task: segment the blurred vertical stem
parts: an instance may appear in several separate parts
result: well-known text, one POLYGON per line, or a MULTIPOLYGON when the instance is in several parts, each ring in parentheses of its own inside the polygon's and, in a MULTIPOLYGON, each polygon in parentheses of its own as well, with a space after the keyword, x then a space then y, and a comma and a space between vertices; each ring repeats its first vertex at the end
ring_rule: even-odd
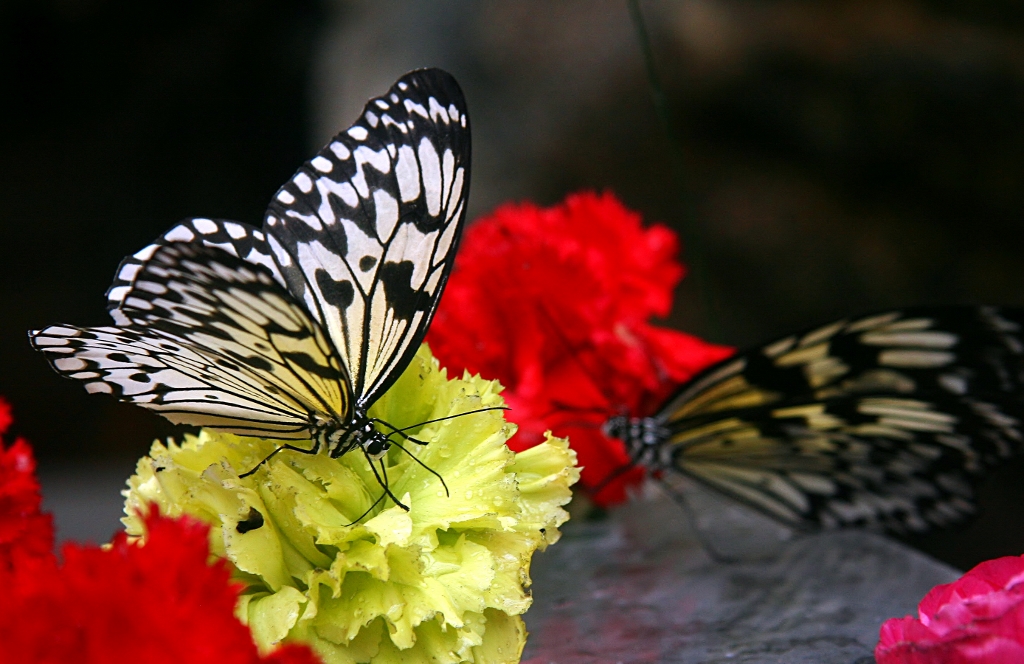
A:
POLYGON ((707 328, 707 336, 713 340, 721 340, 706 265, 703 238, 697 220, 691 195, 687 187, 686 166, 681 140, 674 129, 663 87, 657 70, 650 38, 638 0, 626 0, 644 62, 653 102, 669 147, 676 192, 679 199, 683 222, 684 248, 698 295, 707 328))

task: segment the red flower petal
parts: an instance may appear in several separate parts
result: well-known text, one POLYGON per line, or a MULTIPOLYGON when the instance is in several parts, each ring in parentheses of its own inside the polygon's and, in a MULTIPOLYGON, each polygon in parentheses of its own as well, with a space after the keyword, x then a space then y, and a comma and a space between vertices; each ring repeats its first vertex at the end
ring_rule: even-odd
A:
POLYGON ((13 421, 13 419, 10 406, 4 399, 0 398, 0 434, 5 433, 7 429, 13 421))
MULTIPOLYGON (((287 646, 261 658, 247 628, 233 615, 240 587, 230 581, 230 566, 222 559, 209 564, 209 526, 194 519, 167 519, 154 514, 146 518, 147 538, 145 545, 132 544, 124 534, 118 535, 107 550, 92 546, 66 545, 60 566, 52 552, 53 532, 51 516, 41 512, 41 498, 31 447, 21 439, 5 450, 0 442, 0 584, 4 594, 0 606, 0 661, 34 664, 74 662, 92 664, 123 662, 219 664, 316 664, 319 660, 306 645, 287 646)), ((0 399, 0 431, 10 424, 9 407, 0 399)))
POLYGON ((1024 556, 1002 558, 981 563, 955 582, 938 586, 928 593, 919 604, 919 616, 888 620, 883 624, 875 654, 878 664, 927 664, 971 662, 993 664, 1024 661, 1024 556))
POLYGON ((131 542, 121 533, 107 550, 91 546, 68 545, 63 550, 64 563, 34 570, 31 576, 20 573, 11 593, 0 605, 0 650, 11 661, 32 663, 76 661, 84 664, 138 661, 155 664, 188 662, 198 664, 254 664, 258 662, 305 664, 318 661, 306 646, 294 646, 265 658, 260 657, 247 628, 233 615, 240 586, 230 582, 230 568, 223 559, 209 563, 208 526, 191 518, 167 519, 154 514, 147 518, 147 538, 144 546, 131 542))
POLYGON ((644 472, 635 468, 604 487, 607 478, 630 461, 623 443, 603 436, 599 426, 610 416, 624 412, 648 415, 675 387, 705 367, 730 355, 732 349, 707 343, 695 337, 648 324, 649 317, 669 314, 674 288, 685 271, 676 259, 678 244, 675 234, 664 226, 643 227, 639 214, 629 211, 611 194, 582 193, 569 196, 561 205, 545 209, 529 204, 503 206, 468 229, 453 273, 428 336, 433 351, 445 366, 501 380, 510 408, 509 418, 521 427, 511 446, 522 450, 542 441, 545 430, 568 436, 583 468, 581 484, 591 489, 603 487, 596 500, 605 505, 624 500, 626 487, 641 482, 644 472))
MULTIPOLYGON (((40 488, 35 475, 35 461, 30 447, 24 440, 18 439, 9 447, 5 449, 0 439, 0 582, 17 570, 38 561, 52 560, 53 536, 52 516, 42 513, 40 488)), ((0 433, 11 423, 9 406, 0 399, 0 433)))

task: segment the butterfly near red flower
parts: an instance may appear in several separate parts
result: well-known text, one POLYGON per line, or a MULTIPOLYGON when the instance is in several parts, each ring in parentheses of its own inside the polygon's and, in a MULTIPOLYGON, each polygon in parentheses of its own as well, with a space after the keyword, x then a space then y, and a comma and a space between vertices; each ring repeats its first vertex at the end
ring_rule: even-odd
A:
MULTIPOLYGON (((627 209, 614 195, 586 193, 571 195, 562 204, 546 209, 527 203, 504 206, 469 227, 445 295, 427 339, 442 365, 499 379, 519 433, 508 443, 519 451, 540 443, 546 429, 568 437, 582 467, 581 484, 592 490, 631 459, 622 442, 603 435, 599 427, 610 414, 651 412, 673 389, 705 367, 730 355, 733 349, 649 323, 651 317, 665 317, 671 310, 674 288, 685 272, 677 260, 678 244, 675 234, 664 225, 643 226, 640 215, 627 209)), ((645 472, 638 467, 608 483, 594 498, 606 506, 625 500, 627 488, 640 484, 645 472)))
POLYGON ((550 210, 528 205, 506 207, 471 226, 429 340, 443 363, 498 378, 507 385, 511 416, 528 435, 519 444, 529 446, 545 428, 569 437, 584 467, 583 481, 605 505, 622 499, 624 486, 641 481, 645 471, 681 474, 790 525, 805 528, 867 525, 903 534, 959 523, 974 511, 974 487, 982 472, 1024 448, 1020 422, 1024 373, 1023 310, 988 307, 922 307, 848 317, 733 354, 729 349, 651 325, 647 319, 669 313, 672 288, 683 272, 675 259, 675 236, 663 226, 646 227, 610 195, 577 194, 550 210))

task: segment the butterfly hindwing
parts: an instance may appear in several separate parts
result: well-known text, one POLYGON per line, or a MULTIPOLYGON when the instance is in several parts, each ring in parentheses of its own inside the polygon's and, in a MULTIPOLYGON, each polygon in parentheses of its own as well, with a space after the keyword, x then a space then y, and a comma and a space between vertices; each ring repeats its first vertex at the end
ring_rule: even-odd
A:
POLYGON ((289 400, 267 395, 258 381, 244 380, 219 370, 209 355, 177 340, 136 329, 121 327, 82 328, 69 325, 56 325, 30 333, 33 347, 44 352, 54 369, 63 376, 83 382, 89 393, 110 394, 120 400, 142 406, 166 417, 174 423, 209 427, 240 434, 284 438, 308 438, 308 417, 301 405, 289 400))
POLYGON ((836 397, 824 400, 792 400, 781 405, 739 409, 670 423, 660 463, 791 525, 832 527, 856 525, 880 527, 894 532, 918 532, 959 522, 974 512, 973 487, 980 473, 995 462, 1021 452, 1023 441, 1018 421, 1002 412, 995 403, 937 395, 932 399, 885 395, 836 397))
POLYGON ((77 328, 70 326, 53 326, 30 334, 34 347, 45 352, 55 369, 63 375, 85 381, 90 391, 107 392, 165 415, 172 421, 271 437, 308 437, 313 414, 344 417, 350 413, 352 399, 346 375, 321 328, 265 268, 199 243, 171 243, 158 246, 140 267, 121 300, 119 310, 129 324, 115 328, 77 328))
POLYGON ((178 223, 145 248, 123 259, 116 272, 114 280, 107 292, 107 307, 117 324, 127 324, 127 318, 119 311, 125 297, 143 266, 160 246, 173 243, 198 243, 205 246, 218 248, 245 261, 262 265, 283 285, 284 281, 270 254, 270 250, 263 232, 242 222, 204 218, 189 218, 178 223))
POLYGON ((276 194, 268 210, 265 225, 269 243, 290 290, 300 298, 326 331, 349 370, 357 402, 367 405, 381 395, 398 376, 422 340, 452 265, 465 213, 469 181, 470 142, 468 120, 462 93, 452 77, 438 70, 421 70, 405 75, 384 95, 369 102, 359 120, 305 165, 276 194))

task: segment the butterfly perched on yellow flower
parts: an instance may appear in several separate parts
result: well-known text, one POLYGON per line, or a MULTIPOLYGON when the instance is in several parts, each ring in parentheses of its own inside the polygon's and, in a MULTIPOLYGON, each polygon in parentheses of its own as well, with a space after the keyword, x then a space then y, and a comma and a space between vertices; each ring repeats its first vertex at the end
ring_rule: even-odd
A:
POLYGON ((357 122, 338 134, 273 196, 260 229, 234 221, 194 218, 178 223, 154 243, 122 261, 107 298, 115 326, 89 328, 58 324, 30 333, 31 342, 61 375, 83 382, 89 392, 110 394, 158 413, 175 422, 256 437, 313 441, 312 450, 288 444, 281 448, 310 452, 325 447, 333 458, 358 448, 371 460, 379 458, 402 433, 368 416, 367 409, 392 385, 412 359, 424 337, 452 267, 465 216, 470 174, 470 128, 464 97, 454 78, 439 69, 424 69, 402 76, 386 94, 369 101, 357 122))

